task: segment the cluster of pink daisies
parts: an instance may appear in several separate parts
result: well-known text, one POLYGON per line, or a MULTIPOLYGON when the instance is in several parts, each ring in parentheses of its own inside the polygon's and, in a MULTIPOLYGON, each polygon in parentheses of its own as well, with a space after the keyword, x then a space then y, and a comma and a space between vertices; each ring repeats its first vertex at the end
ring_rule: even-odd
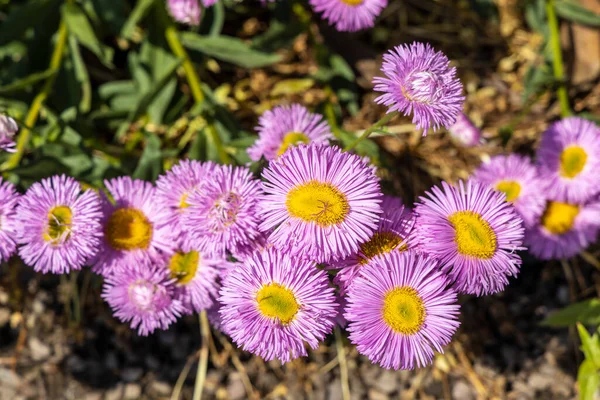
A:
POLYGON ((590 121, 577 117, 570 117, 553 123, 544 133, 533 163, 526 157, 514 154, 494 157, 475 172, 473 179, 505 193, 508 201, 512 203, 524 222, 526 227, 525 242, 531 253, 543 260, 568 258, 575 255, 596 241, 600 227, 600 188, 598 184, 600 176, 600 128, 590 121))
MULTIPOLYGON (((333 136, 323 118, 299 105, 276 107, 261 116, 257 129, 259 138, 247 152, 253 161, 265 159, 269 162, 257 178, 247 167, 182 160, 153 183, 122 177, 105 181, 106 191, 85 190, 71 177, 55 176, 32 185, 23 196, 9 183, 0 181, 0 263, 17 252, 25 263, 42 273, 65 273, 88 266, 105 278, 102 295, 118 317, 141 335, 167 328, 183 315, 206 311, 213 325, 231 337, 238 346, 265 359, 287 361, 307 354, 306 345, 315 349, 336 324, 346 327, 358 351, 385 368, 406 369, 425 366, 448 344, 459 325, 458 294, 485 295, 500 292, 519 271, 525 234, 534 253, 544 258, 569 256, 594 240, 600 226, 597 184, 600 148, 599 128, 581 119, 568 119, 551 126, 540 146, 537 170, 518 157, 496 158, 467 181, 433 187, 411 208, 404 206, 400 198, 382 195, 376 169, 368 160, 332 145, 333 136)), ((384 93, 376 100, 390 107, 390 112, 412 113, 414 123, 425 130, 454 124, 463 104, 462 87, 445 56, 426 45, 416 43, 396 48, 385 57, 382 78, 375 78, 376 90, 384 93)))
MULTIPOLYGON (((339 31, 356 31, 368 28, 373 27, 376 19, 387 5, 388 0, 309 0, 310 5, 315 12, 320 13, 325 20, 339 31)), ((173 18, 180 23, 191 25, 199 25, 201 20, 202 8, 211 7, 220 0, 167 0, 167 7, 173 18)), ((259 0, 264 5, 278 0, 259 0)))

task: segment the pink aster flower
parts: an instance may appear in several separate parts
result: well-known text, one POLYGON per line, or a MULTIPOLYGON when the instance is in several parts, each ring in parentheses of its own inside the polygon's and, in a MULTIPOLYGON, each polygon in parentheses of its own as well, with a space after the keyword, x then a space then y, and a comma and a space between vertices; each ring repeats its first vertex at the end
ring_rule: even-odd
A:
POLYGON ((0 115, 0 150, 12 153, 16 151, 16 145, 14 139, 15 134, 18 132, 18 127, 15 121, 11 118, 5 115, 0 115))
POLYGON ((373 27, 376 19, 388 4, 388 0, 311 0, 309 1, 315 12, 323 13, 323 18, 327 20, 329 24, 334 26, 339 31, 356 31, 373 27))
POLYGON ((161 205, 162 211, 165 214, 162 220, 165 225, 168 225, 168 232, 170 237, 175 241, 185 241, 188 235, 183 229, 181 218, 188 211, 189 205, 187 201, 191 193, 197 190, 201 191, 204 184, 209 181, 217 165, 211 162, 202 163, 194 160, 182 160, 158 178, 156 185, 156 202, 161 205))
POLYGON ((600 174, 600 129, 593 123, 580 117, 570 117, 552 124, 543 135, 536 157, 539 174, 547 183, 547 197, 560 201, 575 203, 587 201, 600 192, 598 181, 600 174))
POLYGON ((441 52, 436 52, 429 44, 416 43, 398 46, 384 55, 382 70, 386 77, 375 77, 373 81, 375 85, 374 90, 384 93, 375 100, 379 104, 383 104, 389 107, 388 113, 397 111, 407 115, 413 114, 413 123, 426 134, 427 129, 431 128, 435 131, 441 126, 449 127, 454 124, 463 107, 464 99, 462 93, 463 87, 460 81, 456 76, 456 69, 449 66, 449 59, 441 52))
POLYGON ((7 261, 14 253, 16 249, 16 242, 15 238, 16 234, 16 214, 15 209, 20 197, 12 183, 4 181, 0 176, 0 263, 7 261))
POLYGON ((169 277, 169 272, 163 268, 157 268, 147 264, 132 264, 124 268, 117 269, 114 273, 106 278, 103 289, 102 297, 113 310, 115 316, 124 322, 129 322, 131 328, 136 329, 139 335, 146 336, 158 329, 166 329, 179 318, 186 309, 180 300, 176 298, 174 280, 169 277))
POLYGON ((215 303, 218 296, 219 282, 220 273, 227 261, 221 259, 213 258, 203 253, 185 246, 168 257, 167 263, 167 267, 170 273, 170 277, 175 280, 177 298, 181 300, 188 314, 196 313, 211 308, 215 303))
POLYGON ((202 13, 202 10, 200 4, 201 3, 203 7, 209 7, 215 4, 219 0, 167 0, 167 7, 173 19, 180 23, 195 26, 199 25, 202 13))
POLYGON ((368 263, 375 257, 379 255, 391 252, 403 252, 412 248, 412 233, 415 219, 411 211, 405 210, 402 206, 399 208, 383 208, 383 213, 380 219, 378 227, 372 237, 367 241, 361 244, 358 252, 338 263, 334 263, 331 267, 339 270, 334 281, 339 287, 342 295, 347 291, 348 287, 360 273, 362 267, 368 263))
POLYGON ((522 261, 515 251, 524 249, 522 243, 524 232, 521 219, 512 205, 504 200, 506 195, 487 186, 471 181, 464 183, 460 181, 457 188, 442 181, 442 190, 434 186, 414 209, 417 219, 415 226, 421 251, 439 260, 442 270, 447 273, 456 290, 462 293, 480 296, 501 291, 508 283, 508 277, 517 275, 522 261))
POLYGON ((548 200, 542 210, 532 209, 534 223, 528 225, 525 234, 525 242, 532 254, 541 259, 545 260, 567 258, 574 256, 591 244, 595 242, 600 231, 600 199, 596 199, 583 203, 567 203, 548 200))
POLYGON ((281 155, 291 146, 301 143, 308 143, 312 142, 326 145, 333 136, 330 131, 328 124, 323 119, 321 115, 311 113, 304 107, 298 104, 276 107, 273 110, 267 111, 259 118, 257 130, 259 134, 259 138, 255 144, 251 147, 247 151, 250 158, 254 161, 258 161, 262 157, 269 161, 274 159, 281 155))
POLYGON ((348 322, 349 339, 356 345, 359 352, 386 369, 411 369, 423 367, 431 363, 435 350, 443 354, 443 347, 450 342, 459 325, 458 319, 460 307, 457 303, 457 293, 448 286, 447 278, 439 269, 436 261, 409 251, 403 253, 393 252, 384 254, 375 258, 363 268, 360 275, 351 287, 348 296, 345 316, 348 322))
POLYGON ((511 202, 524 221, 527 223, 531 222, 534 214, 538 215, 542 212, 545 205, 545 197, 542 192, 544 184, 539 177, 536 169, 527 157, 520 156, 516 154, 512 154, 507 156, 501 155, 493 157, 489 162, 480 166, 473 174, 473 180, 489 186, 504 193, 507 201, 511 202))
POLYGON ((258 252, 228 274, 223 283, 220 294, 222 324, 224 329, 238 346, 267 360, 278 359, 284 362, 306 355, 305 341, 313 350, 325 336, 332 331, 337 311, 334 294, 325 271, 317 269, 314 262, 306 261, 271 248, 262 252, 258 252))
POLYGON ((234 255, 245 249, 249 245, 260 239, 260 233, 258 229, 259 220, 256 211, 258 199, 261 194, 260 182, 253 178, 252 174, 247 168, 239 167, 223 166, 216 169, 210 180, 199 190, 193 191, 188 198, 189 207, 183 215, 182 222, 188 233, 190 244, 195 248, 214 257, 225 258, 228 251, 234 255))
POLYGON ((479 145, 483 142, 482 133, 464 113, 459 112, 456 119, 456 122, 449 127, 448 130, 452 138, 463 146, 466 147, 474 147, 479 145))
POLYGON ((339 148, 310 144, 291 148, 276 160, 270 162, 269 166, 263 172, 265 194, 259 203, 259 214, 262 221, 259 229, 272 232, 267 239, 273 245, 292 254, 320 262, 328 262, 345 258, 359 251, 360 245, 371 237, 376 229, 381 211, 380 205, 381 197, 379 181, 373 169, 359 156, 343 152, 339 148))
POLYGON ((98 253, 92 262, 94 271, 105 276, 109 275, 121 265, 136 265, 152 261, 159 262, 165 254, 170 254, 175 244, 170 238, 168 225, 163 221, 168 217, 163 204, 158 203, 154 186, 150 183, 139 180, 134 180, 129 177, 119 177, 104 182, 113 201, 105 197, 103 204, 103 215, 104 239, 100 244, 98 253))
POLYGON ((102 213, 100 196, 93 190, 82 191, 81 185, 72 178, 62 175, 49 178, 33 184, 21 198, 17 207, 15 224, 17 240, 20 245, 19 254, 25 263, 33 267, 37 272, 58 274, 81 269, 97 252, 102 239, 102 213))

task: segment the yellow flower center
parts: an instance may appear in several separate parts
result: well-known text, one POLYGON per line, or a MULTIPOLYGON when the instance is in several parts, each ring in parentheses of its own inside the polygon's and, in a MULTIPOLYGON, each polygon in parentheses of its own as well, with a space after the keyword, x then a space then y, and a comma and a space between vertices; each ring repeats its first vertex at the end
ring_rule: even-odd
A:
POLYGON ((542 225, 551 233, 557 235, 561 235, 570 231, 579 212, 579 206, 565 203, 549 201, 543 214, 541 219, 542 221, 542 225))
POLYGON ((425 320, 426 313, 423 301, 413 287, 404 286, 395 288, 387 292, 384 299, 383 311, 383 318, 386 324, 396 332, 405 335, 413 335, 419 331, 425 320))
POLYGON ((341 0, 342 3, 352 6, 356 6, 360 5, 365 1, 363 0, 341 0))
POLYGON ((306 135, 300 132, 288 132, 285 136, 281 145, 277 153, 278 156, 280 156, 286 152, 288 148, 296 145, 300 143, 309 144, 310 140, 306 135))
POLYGON ((292 216, 297 217, 307 222, 314 222, 322 226, 330 226, 343 222, 350 209, 346 196, 333 185, 316 181, 311 181, 294 188, 287 194, 286 205, 288 211, 292 216))
POLYGON ((471 256, 482 259, 490 259, 495 253, 497 245, 496 236, 489 223, 482 218, 481 215, 471 211, 460 211, 453 214, 448 218, 455 230, 455 242, 458 248, 458 252, 463 255, 471 256))
POLYGON ((260 312, 267 317, 274 318, 278 318, 283 325, 288 324, 292 321, 299 309, 299 305, 292 291, 279 284, 274 283, 264 285, 258 292, 256 298, 260 312))
POLYGON ((187 202, 189 195, 188 193, 184 193, 181 197, 180 201, 179 206, 180 209, 184 209, 190 206, 189 205, 187 202))
POLYGON ((184 285, 190 282, 195 276, 199 264, 200 258, 198 251, 191 251, 187 253, 177 252, 171 257, 169 266, 171 278, 176 279, 178 283, 184 285))
POLYGON ((398 248, 404 239, 392 232, 376 232, 368 242, 362 244, 360 247, 361 254, 365 257, 359 257, 359 264, 362 265, 367 264, 369 260, 378 255, 388 253, 397 248, 401 252, 407 250, 407 245, 403 244, 398 248))
POLYGON ((506 201, 511 202, 517 199, 521 191, 521 187, 519 183, 515 181, 501 181, 495 186, 496 190, 503 192, 506 196, 506 201))
POLYGON ((106 239, 112 248, 116 250, 125 250, 144 249, 148 248, 152 237, 153 229, 152 225, 141 211, 133 208, 120 208, 113 212, 105 228, 105 235, 106 239))
POLYGON ((47 217, 48 221, 47 231, 44 235, 44 240, 50 242, 54 245, 58 245, 69 239, 70 234, 72 217, 72 212, 70 208, 66 206, 56 206, 50 210, 47 217))
POLYGON ((561 153, 560 160, 560 172, 561 176, 569 178, 573 178, 579 174, 583 169, 586 163, 587 159, 587 154, 584 149, 578 146, 569 146, 561 153))

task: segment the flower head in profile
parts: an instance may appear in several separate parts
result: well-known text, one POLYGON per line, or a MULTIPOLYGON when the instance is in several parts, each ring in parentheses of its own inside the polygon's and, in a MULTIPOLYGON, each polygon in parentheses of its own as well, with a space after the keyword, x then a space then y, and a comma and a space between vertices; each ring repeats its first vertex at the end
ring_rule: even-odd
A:
POLYGON ((508 277, 517 275, 522 261, 515 251, 523 249, 522 244, 524 232, 522 221, 513 206, 505 200, 505 194, 473 181, 464 182, 460 181, 458 187, 452 186, 443 181, 441 189, 435 187, 414 207, 417 218, 415 226, 421 251, 439 260, 441 269, 447 273, 456 290, 462 293, 480 296, 501 291, 508 283, 508 277))
POLYGON ((399 208, 383 208, 383 213, 381 216, 377 230, 369 240, 361 244, 358 252, 343 260, 338 263, 334 263, 331 267, 340 269, 336 276, 335 282, 340 288, 341 293, 344 294, 349 286, 360 273, 361 268, 368 263, 375 257, 379 255, 391 252, 403 252, 413 247, 411 238, 415 219, 411 211, 405 210, 402 206, 399 208))
POLYGON ((167 7, 169 12, 175 21, 184 24, 195 26, 200 24, 202 12, 200 5, 200 1, 203 7, 209 7, 215 4, 219 0, 167 0, 167 7))
POLYGON ((11 118, 5 115, 0 115, 0 149, 11 153, 16 151, 16 144, 14 140, 14 136, 18 131, 18 126, 15 121, 11 118))
POLYGON ((263 186, 265 194, 259 203, 261 222, 260 228, 264 231, 272 231, 267 240, 277 247, 296 255, 320 262, 327 262, 344 258, 359 251, 360 244, 368 240, 376 230, 381 210, 380 205, 381 197, 379 181, 372 168, 359 156, 343 152, 339 148, 310 144, 291 148, 276 160, 270 162, 269 167, 263 171, 263 186))
POLYGON ((460 81, 456 76, 456 69, 449 66, 449 59, 441 52, 436 52, 429 44, 416 43, 398 46, 384 55, 382 70, 386 77, 374 77, 374 90, 383 93, 376 99, 377 103, 390 107, 387 113, 397 111, 407 115, 413 114, 413 121, 419 129, 424 129, 426 134, 427 129, 432 128, 435 132, 440 126, 449 127, 454 124, 463 107, 464 97, 462 93, 463 87, 460 81))
POLYGON ((591 244, 595 242, 600 231, 600 201, 596 199, 583 203, 569 203, 547 200, 543 210, 531 210, 535 223, 528 224, 525 234, 525 242, 530 252, 538 258, 545 260, 569 258, 577 254, 591 244))
POLYGON ((58 274, 80 269, 94 257, 102 240, 102 210, 100 196, 93 190, 82 191, 81 185, 73 178, 63 175, 53 177, 34 183, 20 199, 16 214, 17 240, 20 244, 19 253, 24 262, 38 272, 58 274))
POLYGON ((211 178, 203 185, 201 190, 194 190, 188 198, 189 207, 184 214, 182 220, 183 225, 186 230, 192 247, 213 257, 224 258, 230 253, 234 255, 260 238, 260 233, 258 229, 259 221, 256 211, 258 199, 261 194, 260 182, 253 177, 249 169, 242 167, 221 166, 215 170, 211 178))
POLYGON ((238 346, 267 360, 278 359, 284 362, 306 355, 305 341, 313 350, 334 327, 337 310, 333 288, 329 287, 329 282, 326 272, 316 268, 315 263, 291 256, 272 248, 261 252, 257 252, 228 274, 223 283, 220 293, 222 327, 238 346))
POLYGON ((258 161, 262 157, 269 161, 281 156, 289 147, 302 143, 313 143, 328 144, 329 140, 333 137, 327 124, 320 115, 311 113, 304 107, 298 104, 276 107, 273 110, 267 111, 259 118, 257 130, 259 135, 257 142, 248 149, 248 155, 254 161, 258 161))
POLYGON ((142 264, 132 264, 116 270, 109 276, 105 280, 102 297, 114 311, 114 315, 122 321, 129 323, 132 329, 136 329, 139 335, 146 336, 158 329, 166 329, 184 313, 185 307, 177 297, 175 292, 176 288, 174 280, 170 278, 168 270, 144 263, 142 264))
POLYGON ((540 176, 547 182, 546 190, 548 197, 558 201, 573 202, 579 203, 587 201, 600 192, 598 181, 600 174, 600 128, 593 123, 580 117, 570 117, 554 123, 544 133, 536 155, 536 159, 540 176))
POLYGON ((133 265, 151 262, 159 262, 165 254, 170 254, 174 244, 169 235, 169 226, 164 223, 164 219, 169 217, 164 211, 164 204, 158 204, 154 186, 150 183, 128 177, 119 177, 104 182, 113 201, 105 198, 103 204, 103 219, 104 239, 100 244, 98 253, 92 262, 94 271, 105 276, 109 275, 121 265, 133 265))
POLYGON ((210 180, 213 173, 218 166, 211 162, 204 163, 193 160, 182 160, 158 178, 156 185, 156 202, 161 205, 164 216, 162 220, 168 227, 169 236, 176 242, 185 242, 188 236, 182 225, 182 217, 189 209, 188 199, 191 193, 198 190, 202 190, 203 185, 210 180))
POLYGON ((386 253, 375 258, 365 266, 349 290, 345 315, 351 342, 357 345, 357 351, 387 369, 410 369, 423 367, 431 363, 435 351, 443 352, 442 347, 448 344, 458 327, 459 306, 457 302, 457 293, 448 286, 447 276, 438 269, 437 261, 416 254, 412 250, 403 253, 395 252, 386 253))
POLYGON ((522 219, 528 223, 532 221, 533 215, 538 215, 542 212, 545 205, 545 197, 542 192, 543 182, 539 177, 536 169, 531 163, 529 158, 515 154, 511 154, 507 156, 501 155, 493 157, 489 162, 481 165, 473 174, 473 180, 489 186, 504 193, 507 201, 512 203, 522 219))
POLYGON ((219 287, 218 280, 222 266, 227 261, 212 258, 204 254, 189 247, 184 246, 168 257, 167 266, 170 273, 170 277, 175 281, 177 297, 181 300, 188 313, 197 313, 210 308, 215 304, 219 287))
POLYGON ((463 112, 459 112, 456 118, 456 122, 447 128, 453 140, 465 147, 474 147, 479 145, 483 142, 482 133, 468 117, 463 112))
POLYGON ((20 198, 13 184, 5 181, 0 176, 0 263, 7 261, 14 253, 16 249, 16 211, 15 209, 20 198))
POLYGON ((336 30, 341 31, 356 31, 373 27, 376 19, 388 4, 388 0, 311 0, 309 1, 315 12, 323 13, 323 17, 331 25, 335 26, 336 30))

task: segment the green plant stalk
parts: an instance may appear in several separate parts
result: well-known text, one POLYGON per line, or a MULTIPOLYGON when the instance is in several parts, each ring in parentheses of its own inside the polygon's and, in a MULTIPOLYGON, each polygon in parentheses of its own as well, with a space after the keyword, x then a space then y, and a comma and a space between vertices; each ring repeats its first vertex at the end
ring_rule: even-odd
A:
MULTIPOLYGON (((187 52, 179 39, 179 35, 175 25, 165 13, 164 8, 161 12, 165 21, 165 37, 170 48, 174 55, 183 60, 182 64, 188 84, 195 102, 198 106, 204 102, 205 97, 201 87, 201 81, 187 52)), ((212 121, 207 118, 209 124, 207 132, 215 146, 221 160, 225 164, 229 164, 231 160, 224 148, 220 137, 212 121)), ((162 8, 164 6, 158 5, 162 8)))
POLYGON ((62 62, 66 46, 68 34, 66 23, 61 21, 58 32, 57 41, 51 59, 49 69, 53 72, 46 80, 42 89, 36 96, 33 101, 24 121, 24 125, 17 141, 16 151, 4 164, 0 166, 0 170, 5 171, 14 168, 18 165, 24 154, 25 149, 30 139, 32 130, 37 121, 40 111, 51 91, 62 62))
POLYGON ((359 143, 368 138, 370 134, 377 130, 388 123, 392 118, 398 114, 396 110, 395 112, 391 112, 387 113, 379 120, 373 125, 364 131, 359 138, 358 138, 352 143, 348 146, 344 148, 344 151, 349 151, 355 148, 359 143))
POLYGON ((555 5, 554 0, 547 0, 546 7, 548 22, 550 30, 550 42, 553 55, 553 66, 554 78, 558 81, 560 85, 557 90, 557 95, 560 106, 561 116, 564 117, 571 115, 568 96, 567 89, 564 83, 565 79, 560 40, 559 24, 555 9, 555 5))
POLYGON ((199 356, 199 360, 193 394, 193 400, 201 400, 207 371, 209 352, 210 329, 206 311, 202 311, 199 316, 201 337, 202 342, 199 356))

